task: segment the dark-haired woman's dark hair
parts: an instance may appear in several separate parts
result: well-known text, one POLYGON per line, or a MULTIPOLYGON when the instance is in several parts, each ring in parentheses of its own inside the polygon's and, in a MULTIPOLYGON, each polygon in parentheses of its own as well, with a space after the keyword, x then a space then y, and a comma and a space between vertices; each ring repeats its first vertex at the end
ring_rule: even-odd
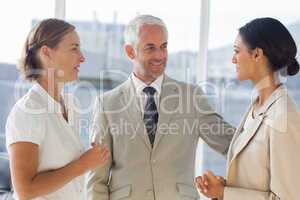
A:
POLYGON ((293 38, 285 26, 279 21, 275 19, 271 18, 258 18, 251 21, 239 29, 239 34, 244 42, 247 44, 250 49, 261 48, 265 56, 267 57, 272 71, 280 71, 282 75, 296 75, 299 71, 299 64, 296 59, 297 49, 295 42, 293 38))
POLYGON ((25 79, 31 81, 37 80, 40 77, 42 68, 41 62, 39 58, 38 53, 41 47, 45 45, 51 48, 55 48, 59 43, 65 35, 74 30, 75 28, 74 26, 62 20, 58 19, 50 18, 52 19, 46 19, 38 23, 30 32, 27 38, 23 48, 22 56, 19 63, 18 68, 25 79))

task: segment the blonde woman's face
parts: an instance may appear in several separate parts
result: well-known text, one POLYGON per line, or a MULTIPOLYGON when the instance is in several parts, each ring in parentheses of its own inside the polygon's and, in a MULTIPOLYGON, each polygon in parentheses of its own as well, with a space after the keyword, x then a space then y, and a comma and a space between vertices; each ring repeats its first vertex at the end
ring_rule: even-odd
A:
POLYGON ((77 80, 80 67, 80 65, 85 59, 81 51, 80 46, 80 40, 78 35, 76 31, 75 30, 68 33, 64 36, 60 42, 57 47, 51 50, 51 64, 53 68, 56 72, 55 71, 56 76, 56 80, 62 81, 63 82, 67 82, 77 80))

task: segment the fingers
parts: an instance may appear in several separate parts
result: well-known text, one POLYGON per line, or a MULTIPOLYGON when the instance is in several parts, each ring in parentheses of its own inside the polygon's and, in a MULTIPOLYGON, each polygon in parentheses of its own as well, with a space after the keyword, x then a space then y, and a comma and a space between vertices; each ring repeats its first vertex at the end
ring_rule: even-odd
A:
POLYGON ((196 178, 196 181, 197 187, 201 190, 199 191, 205 194, 208 192, 209 188, 209 182, 211 181, 210 179, 214 180, 215 178, 215 177, 211 171, 208 171, 203 174, 203 175, 196 178))
POLYGON ((215 176, 212 171, 208 170, 208 171, 204 173, 206 174, 208 178, 214 178, 215 176))
POLYGON ((199 176, 195 178, 195 183, 197 188, 200 190, 202 189, 200 185, 201 177, 202 176, 199 176))
POLYGON ((110 155, 108 150, 104 150, 100 156, 100 162, 101 164, 105 164, 109 159, 110 155))
POLYGON ((99 144, 94 142, 91 143, 91 148, 95 148, 99 147, 99 144))
POLYGON ((107 145, 104 145, 100 146, 99 144, 100 156, 100 163, 104 164, 109 160, 110 154, 110 153, 109 149, 107 145))
POLYGON ((90 145, 92 145, 91 149, 99 159, 105 158, 105 160, 108 156, 109 158, 110 153, 109 149, 107 145, 101 145, 97 143, 93 143, 90 145))
POLYGON ((226 182, 224 178, 223 177, 214 175, 212 171, 207 171, 201 176, 196 177, 195 181, 196 183, 196 185, 200 192, 205 196, 209 198, 211 198, 222 195, 220 193, 221 189, 220 188, 224 187, 226 182))
POLYGON ((224 185, 226 185, 226 181, 224 177, 221 176, 217 176, 217 179, 224 185))
POLYGON ((196 185, 198 189, 199 189, 201 193, 206 193, 208 190, 207 185, 204 184, 204 181, 202 176, 198 176, 195 181, 196 181, 196 185))
POLYGON ((98 148, 100 152, 105 151, 103 150, 108 150, 108 146, 106 144, 102 145, 98 144, 100 143, 93 143, 95 142, 91 143, 92 148, 91 146, 92 149, 98 148))
POLYGON ((205 186, 208 186, 209 184, 209 179, 208 175, 204 173, 203 176, 203 182, 205 186))
POLYGON ((206 171, 208 172, 204 173, 203 177, 206 177, 209 182, 216 182, 217 181, 217 177, 214 175, 212 171, 206 171))

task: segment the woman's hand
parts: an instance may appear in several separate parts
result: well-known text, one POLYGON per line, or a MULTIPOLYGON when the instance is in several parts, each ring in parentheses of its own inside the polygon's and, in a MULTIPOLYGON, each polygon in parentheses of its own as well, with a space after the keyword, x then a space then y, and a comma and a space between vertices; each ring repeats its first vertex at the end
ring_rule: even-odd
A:
POLYGON ((78 161, 82 166, 84 169, 84 171, 94 170, 96 168, 104 165, 108 162, 110 155, 110 153, 108 147, 106 146, 101 145, 97 144, 92 144, 92 147, 83 154, 81 156, 78 161))
POLYGON ((199 189, 202 194, 209 198, 218 198, 223 199, 224 189, 226 182, 224 178, 219 176, 216 176, 210 171, 207 172, 202 175, 204 176, 198 176, 195 180, 197 188, 199 189))

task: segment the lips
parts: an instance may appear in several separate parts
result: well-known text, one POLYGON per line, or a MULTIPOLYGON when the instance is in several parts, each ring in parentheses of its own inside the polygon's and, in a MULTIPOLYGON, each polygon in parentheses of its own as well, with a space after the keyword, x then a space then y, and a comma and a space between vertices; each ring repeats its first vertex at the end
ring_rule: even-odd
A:
POLYGON ((163 61, 161 62, 150 62, 150 65, 154 66, 158 66, 157 67, 165 64, 164 63, 163 61))
POLYGON ((162 63, 158 64, 151 64, 151 66, 153 66, 157 67, 162 66, 162 63))

